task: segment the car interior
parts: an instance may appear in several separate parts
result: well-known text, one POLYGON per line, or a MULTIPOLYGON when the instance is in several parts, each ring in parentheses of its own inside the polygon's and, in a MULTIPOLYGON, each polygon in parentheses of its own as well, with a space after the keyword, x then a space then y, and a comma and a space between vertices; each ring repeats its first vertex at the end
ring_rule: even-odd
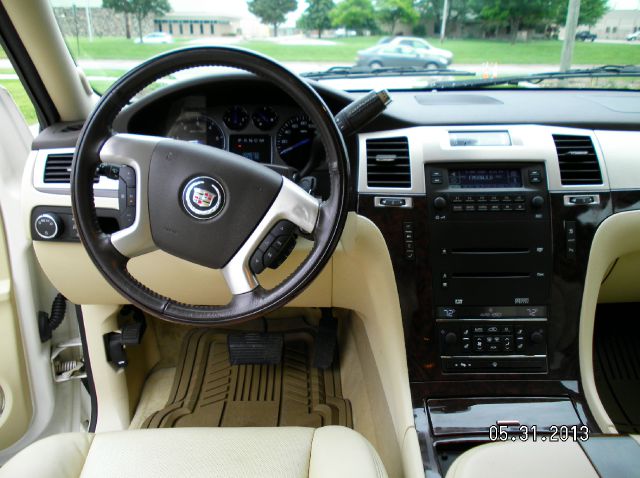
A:
POLYGON ((6 91, 0 89, 0 315, 0 477, 251 477, 593 477, 638 476, 640 463, 640 95, 634 90, 505 88, 450 90, 345 91, 299 75, 263 55, 230 46, 197 46, 170 51, 134 67, 99 97, 73 62, 47 0, 0 1, 0 28, 3 47, 36 107, 40 129, 34 136, 6 91), (196 67, 207 74, 181 78, 176 73, 196 67))

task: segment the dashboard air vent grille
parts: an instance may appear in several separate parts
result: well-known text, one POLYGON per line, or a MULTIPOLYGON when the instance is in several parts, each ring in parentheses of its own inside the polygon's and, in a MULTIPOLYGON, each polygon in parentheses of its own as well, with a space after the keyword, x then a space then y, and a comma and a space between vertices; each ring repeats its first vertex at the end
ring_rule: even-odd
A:
POLYGON ((561 135, 553 135, 558 157, 561 176, 561 181, 562 185, 584 185, 603 184, 602 176, 593 142, 589 136, 561 135))
POLYGON ((405 137, 395 137, 391 138, 369 139, 366 142, 367 156, 367 183, 369 187, 411 188, 411 177, 409 153, 408 139, 405 137))
POLYGON ((61 153, 59 154, 49 154, 46 159, 44 175, 44 183, 70 183, 71 167, 73 157, 73 153, 61 153))

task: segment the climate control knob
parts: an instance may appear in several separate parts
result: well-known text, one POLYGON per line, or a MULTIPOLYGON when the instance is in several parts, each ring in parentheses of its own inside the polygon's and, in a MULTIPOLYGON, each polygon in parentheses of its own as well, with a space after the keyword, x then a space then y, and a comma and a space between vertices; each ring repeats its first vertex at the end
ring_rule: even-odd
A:
POLYGON ((453 332, 448 332, 445 336, 444 340, 447 345, 452 345, 456 343, 457 341, 457 335, 453 332))
POLYGON ((534 196, 531 200, 531 204, 534 208, 538 209, 540 208, 544 205, 545 201, 543 197, 541 196, 534 196))
POLYGON ((530 337, 531 341, 535 344, 541 344, 544 340, 544 336, 542 332, 540 331, 534 331, 531 335, 530 337))
POLYGON ((54 213, 42 213, 35 219, 34 226, 35 231, 41 240, 52 240, 58 237, 62 234, 64 225, 60 217, 54 213))
POLYGON ((441 196, 439 196, 435 198, 433 202, 434 206, 437 210, 442 210, 446 208, 447 204, 447 202, 445 198, 441 196))

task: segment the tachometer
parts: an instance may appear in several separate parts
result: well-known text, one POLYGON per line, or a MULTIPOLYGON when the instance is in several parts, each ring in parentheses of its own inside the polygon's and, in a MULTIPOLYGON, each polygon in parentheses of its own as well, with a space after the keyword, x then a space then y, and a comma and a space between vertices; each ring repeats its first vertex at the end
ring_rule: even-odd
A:
POLYGON ((310 159, 311 149, 312 144, 315 134, 315 127, 306 115, 300 115, 291 118, 286 121, 279 130, 276 137, 276 148, 282 160, 289 165, 298 169, 302 169, 310 159))
POLYGON ((221 129, 213 119, 199 112, 186 112, 181 114, 177 120, 171 127, 167 134, 168 137, 185 141, 209 145, 221 149, 225 148, 225 138, 221 129))

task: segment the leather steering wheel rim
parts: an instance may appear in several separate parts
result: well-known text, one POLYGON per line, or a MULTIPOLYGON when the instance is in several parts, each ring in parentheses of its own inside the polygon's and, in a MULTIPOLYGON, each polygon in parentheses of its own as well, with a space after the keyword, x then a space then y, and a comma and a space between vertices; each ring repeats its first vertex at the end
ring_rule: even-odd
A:
MULTIPOLYGON (((346 221, 349 177, 349 164, 345 144, 331 112, 322 99, 304 80, 269 58, 241 48, 204 46, 176 50, 154 57, 131 70, 119 79, 102 97, 86 121, 79 139, 73 161, 71 188, 73 214, 81 241, 94 264, 110 285, 133 304, 150 314, 172 322, 205 325, 227 325, 252 319, 282 307, 303 291, 326 265, 337 245, 346 221), (250 72, 282 89, 310 117, 324 146, 330 181, 330 196, 318 205, 311 234, 315 242, 310 253, 295 271, 275 288, 267 290, 258 284, 250 290, 233 293, 230 303, 220 306, 197 305, 181 303, 154 291, 137 281, 127 270, 127 262, 131 259, 114 246, 111 235, 103 232, 99 226, 94 201, 93 181, 96 169, 107 149, 118 140, 131 140, 127 136, 115 134, 110 127, 117 115, 137 93, 155 81, 178 71, 190 68, 210 66, 230 67, 250 72)), ((313 203, 302 195, 290 181, 283 179, 283 187, 273 204, 278 202, 286 186, 289 191, 288 200, 296 196, 308 205, 313 203)), ((138 204, 139 211, 152 205, 138 204)), ((146 141, 152 137, 142 137, 134 140, 146 141)), ((148 194, 142 200, 148 202, 148 194)))

